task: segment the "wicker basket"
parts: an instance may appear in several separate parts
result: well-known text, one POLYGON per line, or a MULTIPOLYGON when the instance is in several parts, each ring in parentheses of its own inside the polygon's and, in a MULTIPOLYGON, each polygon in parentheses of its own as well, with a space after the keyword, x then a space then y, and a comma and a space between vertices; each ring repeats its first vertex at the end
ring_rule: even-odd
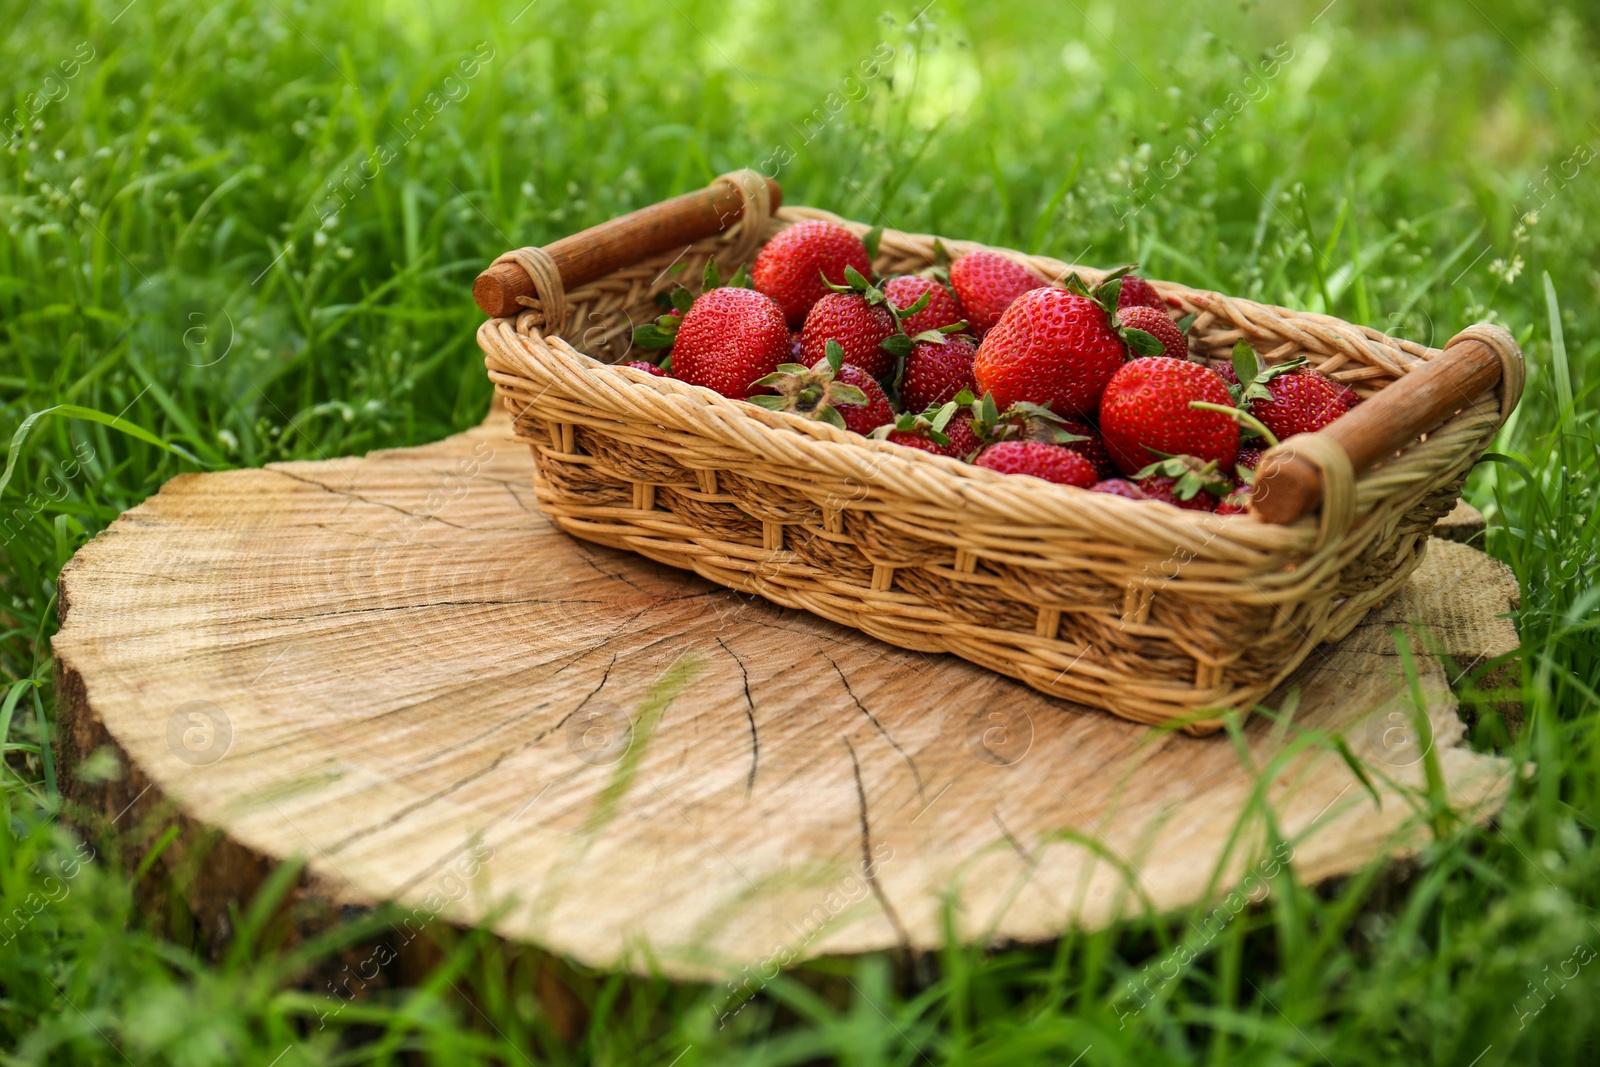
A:
MULTIPOLYGON (((1247 710, 1299 665, 1317 643, 1339 639, 1404 581, 1419 562, 1434 522, 1453 507, 1465 475, 1521 395, 1522 357, 1508 333, 1493 326, 1472 327, 1442 352, 1340 321, 1155 281, 1156 290, 1196 318, 1190 332, 1192 355, 1220 364, 1241 337, 1272 363, 1298 356, 1371 399, 1322 433, 1292 438, 1262 461, 1256 516, 1220 516, 1012 477, 722 397, 706 389, 616 366, 628 353, 632 326, 658 314, 655 294, 699 278, 709 256, 728 274, 784 226, 805 218, 830 218, 862 234, 868 227, 803 207, 771 212, 775 189, 743 172, 719 179, 699 201, 718 205, 714 226, 684 222, 683 197, 550 246, 508 253, 492 268, 532 289, 518 313, 491 318, 478 332, 490 377, 535 457, 537 499, 556 524, 578 538, 631 551, 789 607, 801 608, 907 649, 953 653, 1061 698, 1152 725, 1178 719, 1191 734, 1214 731, 1225 708, 1247 710), (659 223, 674 216, 682 224, 668 236, 659 223)), ((934 261, 935 238, 886 230, 874 267, 885 274, 917 271, 934 261)), ((1055 260, 997 249, 1052 280, 1070 268, 1055 260)), ((945 238, 955 257, 984 246, 945 238)), ((1074 266, 1093 284, 1098 271, 1074 266)))

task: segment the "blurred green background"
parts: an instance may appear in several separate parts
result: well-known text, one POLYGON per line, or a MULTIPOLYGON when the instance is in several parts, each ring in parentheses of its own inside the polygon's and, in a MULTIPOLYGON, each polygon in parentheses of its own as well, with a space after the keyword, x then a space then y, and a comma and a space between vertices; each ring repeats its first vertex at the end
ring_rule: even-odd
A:
POLYGON ((1600 938, 1594 910, 1600 746, 1595 417, 1600 285, 1600 11, 1591 0, 1315 0, 1311 3, 839 2, 756 0, 569 3, 43 2, 2 2, 5 117, 0 172, 0 438, 10 441, 0 498, 0 733, 5 745, 0 881, 6 913, 43 893, 51 902, 0 932, 0 1063, 852 1063, 1278 1064, 1596 1062, 1600 967, 1550 977, 1600 938), (578 1041, 560 1041, 521 971, 490 940, 448 933, 439 970, 347 1006, 308 979, 317 961, 372 932, 359 922, 290 952, 258 938, 247 911, 231 946, 197 945, 175 918, 142 912, 116 854, 162 843, 101 837, 59 901, 46 879, 91 846, 63 829, 51 727, 55 575, 77 547, 174 474, 426 442, 479 420, 491 396, 474 340, 470 280, 498 252, 559 237, 746 165, 775 171, 789 199, 894 227, 949 234, 1106 266, 1137 259, 1144 274, 1350 319, 1436 346, 1475 320, 1504 323, 1530 358, 1528 396, 1466 492, 1493 520, 1485 546, 1517 571, 1525 725, 1516 733, 1466 684, 1474 742, 1530 764, 1505 811, 1487 828, 1439 816, 1429 849, 1315 891, 1285 883, 1214 942, 1134 1020, 1123 1020, 1127 982, 1192 934, 1191 916, 1152 916, 1034 950, 948 951, 908 982, 883 958, 826 962, 774 983, 725 1029, 715 1025, 716 989, 568 972, 589 1021, 578 1041))

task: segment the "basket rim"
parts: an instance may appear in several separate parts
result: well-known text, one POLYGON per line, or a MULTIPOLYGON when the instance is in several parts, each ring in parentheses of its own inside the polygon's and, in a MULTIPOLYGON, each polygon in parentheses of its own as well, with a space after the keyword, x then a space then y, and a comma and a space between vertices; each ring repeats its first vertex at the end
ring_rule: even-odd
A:
MULTIPOLYGON (((761 425, 763 432, 799 435, 807 444, 801 451, 820 457, 872 456, 872 470, 851 472, 871 486, 880 464, 912 480, 925 479, 944 489, 940 496, 1002 521, 1027 512, 1045 520, 1022 525, 1050 525, 1050 512, 1069 524, 1076 514, 1093 513, 1138 527, 1160 527, 1146 531, 1162 542, 1199 541, 1208 545, 1222 538, 1247 555, 1304 556, 1330 539, 1321 515, 1308 515, 1287 526, 1268 523, 1249 515, 1221 515, 1126 498, 1024 476, 1005 475, 951 458, 864 436, 785 412, 771 411, 680 380, 661 377, 600 360, 576 348, 559 333, 542 334, 539 311, 531 309, 516 316, 485 320, 477 334, 492 378, 508 372, 493 366, 494 335, 512 344, 505 347, 540 365, 552 356, 613 391, 647 387, 657 395, 737 425, 761 425)), ((1444 450, 1437 446, 1449 443, 1450 461, 1437 464, 1441 470, 1486 445, 1498 426, 1498 408, 1491 388, 1457 412, 1430 434, 1355 479, 1360 503, 1352 528, 1364 522, 1387 493, 1359 492, 1383 483, 1399 466, 1444 450), (1488 420, 1485 409, 1493 407, 1496 417, 1488 420)), ((1214 300, 1280 317, 1353 332, 1374 356, 1380 348, 1388 359, 1372 363, 1390 376, 1385 385, 1443 352, 1328 315, 1253 302, 1160 279, 1148 279, 1163 296, 1173 296, 1207 310, 1214 300)), ((884 229, 881 251, 901 242, 938 240, 953 251, 989 250, 1009 257, 1039 274, 1075 270, 1092 280, 1106 271, 969 240, 884 229)), ((763 242, 783 228, 805 219, 827 219, 863 234, 870 226, 815 207, 785 206, 771 218, 763 242)), ((567 294, 574 303, 599 293, 610 277, 567 294)), ((726 248, 724 237, 699 241, 693 250, 716 253, 726 248)))

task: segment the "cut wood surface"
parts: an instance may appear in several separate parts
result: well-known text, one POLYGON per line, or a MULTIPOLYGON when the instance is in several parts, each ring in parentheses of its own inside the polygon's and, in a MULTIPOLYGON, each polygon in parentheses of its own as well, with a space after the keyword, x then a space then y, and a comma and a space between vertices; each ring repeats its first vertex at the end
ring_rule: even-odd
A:
POLYGON ((1458 502, 1455 507, 1438 521, 1434 529, 1434 536, 1462 543, 1471 543, 1479 539, 1486 529, 1486 521, 1484 515, 1470 504, 1463 500, 1458 502))
POLYGON ((904 652, 814 617, 749 599, 632 555, 587 545, 554 530, 533 506, 532 462, 501 417, 437 444, 355 458, 177 478, 81 551, 61 576, 62 632, 55 638, 64 754, 75 765, 105 747, 126 766, 119 780, 73 783, 74 799, 128 825, 169 805, 180 820, 224 835, 200 917, 223 915, 280 858, 304 856, 309 887, 339 904, 397 900, 423 916, 481 925, 589 963, 707 978, 821 954, 940 945, 946 905, 962 938, 1035 941, 1145 908, 1171 909, 1223 894, 1263 871, 1262 820, 1250 808, 1259 773, 1302 880, 1325 879, 1426 838, 1404 791, 1424 785, 1424 751, 1438 759, 1453 804, 1470 818, 1487 819, 1510 783, 1507 762, 1469 751, 1437 650, 1462 665, 1516 646, 1507 620, 1517 589, 1506 568, 1471 548, 1437 539, 1405 589, 1340 643, 1317 651, 1267 705, 1294 709, 1292 726, 1256 714, 1243 731, 1247 757, 1225 736, 1194 740, 1074 707, 955 658, 904 652), (1340 731, 1370 768, 1383 802, 1377 804, 1331 746, 1311 744, 1284 758, 1306 731, 1340 731), (1411 633, 1432 740, 1415 732, 1394 629, 1411 633))

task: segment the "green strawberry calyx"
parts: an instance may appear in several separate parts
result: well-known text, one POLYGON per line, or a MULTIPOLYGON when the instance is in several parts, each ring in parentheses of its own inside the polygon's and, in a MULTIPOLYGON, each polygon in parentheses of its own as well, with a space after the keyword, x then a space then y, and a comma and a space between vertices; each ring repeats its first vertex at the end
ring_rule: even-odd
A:
POLYGON ((1223 497, 1221 503, 1242 508, 1248 506, 1253 488, 1253 483, 1247 481, 1234 491, 1223 497))
MULTIPOLYGON (((717 264, 714 258, 708 260, 702 278, 702 293, 718 288, 723 286, 717 264)), ((742 263, 727 284, 727 287, 744 288, 753 288, 753 284, 746 265, 742 263)))
MULTIPOLYGON (((1021 401, 1015 403, 1003 412, 999 410, 992 393, 985 393, 982 399, 970 403, 974 419, 973 428, 978 437, 986 443, 1008 440, 1034 441, 1057 444, 1068 444, 1088 440, 1083 436, 1073 434, 1065 428, 1065 419, 1043 406, 1021 401)), ((964 390, 961 395, 971 395, 964 390)))
MULTIPOLYGON (((633 343, 639 347, 652 350, 668 349, 674 344, 678 328, 693 304, 696 296, 680 284, 666 298, 672 309, 651 322, 635 327, 632 334, 633 343)), ((708 259, 702 278, 702 293, 724 286, 715 259, 708 259)), ((752 288, 753 284, 746 266, 741 264, 728 283, 728 287, 752 288)))
POLYGON ((1217 461, 1202 461, 1195 456, 1166 454, 1146 446, 1146 450, 1160 458, 1132 475, 1135 481, 1157 476, 1174 477, 1173 495, 1181 500, 1190 500, 1203 490, 1219 498, 1223 498, 1234 491, 1234 485, 1219 469, 1217 461))
MULTIPOLYGON (((823 283, 833 292, 860 295, 869 305, 886 307, 891 313, 896 325, 896 332, 880 342, 880 347, 896 359, 897 367, 890 379, 897 385, 903 372, 903 362, 912 349, 914 340, 904 333, 903 321, 926 308, 931 297, 931 292, 925 292, 909 307, 903 309, 895 308, 882 290, 848 264, 845 268, 845 285, 837 285, 828 280, 825 274, 819 271, 823 283)), ((923 339, 923 334, 916 339, 923 339)))
MULTIPOLYGON (((632 334, 633 343, 638 347, 651 350, 669 349, 673 345, 688 302, 693 302, 690 296, 683 308, 666 313, 652 321, 635 327, 632 334)), ((682 293, 688 296, 687 290, 680 288, 674 294, 682 293)), ((676 309, 677 303, 675 298, 674 303, 676 309)))
POLYGON ((750 396, 749 402, 769 410, 790 412, 843 429, 847 428, 843 417, 837 409, 840 405, 858 406, 868 403, 867 394, 860 388, 835 379, 843 364, 843 351, 838 342, 830 339, 825 346, 826 358, 813 367, 789 363, 781 364, 776 371, 757 380, 753 385, 771 388, 777 391, 777 395, 750 396))
POLYGON ((882 226, 874 226, 863 235, 862 241, 868 255, 869 263, 877 259, 884 231, 882 226))
POLYGON ((968 326, 967 320, 960 320, 958 322, 920 332, 916 335, 908 337, 912 344, 925 343, 946 344, 949 335, 963 332, 968 326))
POLYGON ((954 399, 942 405, 931 405, 921 413, 904 412, 891 423, 878 427, 869 436, 885 441, 891 432, 897 431, 913 433, 926 437, 941 446, 949 446, 951 440, 943 431, 963 405, 954 399))
POLYGON ((1068 273, 1060 284, 1068 291, 1091 300, 1106 313, 1108 322, 1130 351, 1139 356, 1160 356, 1166 347, 1153 335, 1144 330, 1123 326, 1117 313, 1123 277, 1137 268, 1136 262, 1118 268, 1106 274, 1098 286, 1091 290, 1085 281, 1074 271, 1068 273))
POLYGON ((1302 357, 1296 357, 1271 366, 1266 365, 1246 341, 1242 340, 1235 343, 1231 356, 1231 363, 1240 384, 1229 386, 1230 392, 1241 406, 1253 400, 1271 400, 1271 393, 1267 386, 1274 378, 1296 371, 1308 365, 1308 361, 1302 357))
POLYGON ((834 293, 862 295, 872 305, 887 304, 887 297, 881 288, 875 285, 852 266, 846 265, 844 269, 845 283, 841 285, 829 281, 825 272, 818 270, 823 284, 834 293))

